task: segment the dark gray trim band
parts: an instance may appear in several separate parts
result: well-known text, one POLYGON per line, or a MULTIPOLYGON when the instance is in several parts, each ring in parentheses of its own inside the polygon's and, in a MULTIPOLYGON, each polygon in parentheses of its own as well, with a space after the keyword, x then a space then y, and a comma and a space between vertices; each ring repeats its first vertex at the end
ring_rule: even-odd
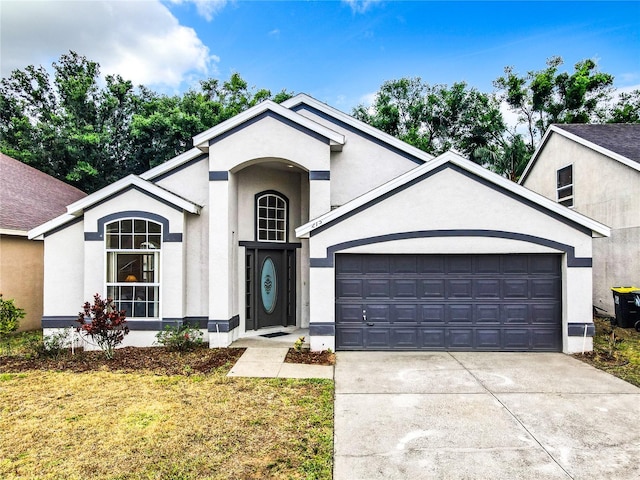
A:
POLYGON ((301 248, 302 244, 300 243, 289 243, 291 242, 284 243, 268 242, 246 241, 240 241, 239 246, 250 248, 262 249, 277 250, 288 250, 301 248))
POLYGON ((347 249, 360 246, 399 240, 418 238, 459 237, 480 237, 499 238, 523 241, 556 249, 566 253, 568 267, 592 267, 592 257, 575 257, 575 247, 536 236, 512 232, 485 230, 431 230, 429 231, 414 231, 390 234, 359 239, 340 243, 327 248, 327 256, 323 258, 310 258, 310 266, 316 268, 334 268, 334 256, 336 252, 347 249))
POLYGON ((203 160, 208 159, 208 153, 203 153, 195 158, 184 163, 178 166, 173 169, 163 173, 157 176, 149 178, 148 181, 155 183, 162 180, 191 166, 203 160))
POLYGON ((209 171, 209 181, 228 181, 229 177, 229 172, 227 171, 209 171))
POLYGON ((308 135, 315 139, 320 141, 328 145, 330 144, 330 139, 318 133, 272 111, 266 111, 258 115, 210 140, 209 143, 210 146, 228 137, 249 126, 266 118, 272 118, 281 122, 288 126, 308 135))
POLYGON ((290 109, 295 112, 305 109, 318 116, 353 133, 389 150, 398 155, 420 165, 424 164, 425 161, 382 140, 370 134, 364 132, 350 125, 322 112, 311 106, 302 103, 290 109))
POLYGON ((171 202, 166 200, 135 185, 130 185, 122 190, 86 208, 85 212, 89 211, 105 203, 110 201, 119 196, 132 190, 134 190, 159 202, 170 207, 171 208, 180 212, 184 209, 176 205, 171 202))
POLYGON ((85 232, 84 237, 85 241, 104 241, 104 227, 106 223, 119 219, 128 217, 137 218, 142 218, 154 221, 163 225, 163 242, 182 242, 182 233, 169 233, 169 220, 164 217, 154 213, 142 211, 133 210, 114 213, 98 219, 98 232, 85 232))
POLYGON ((309 336, 335 336, 335 323, 311 322, 309 325, 309 336))
POLYGON ((591 230, 555 212, 551 211, 540 205, 478 176, 467 171, 455 165, 445 163, 439 167, 425 173, 385 193, 331 221, 324 224, 311 231, 309 235, 314 236, 363 211, 410 187, 448 168, 450 168, 455 171, 490 188, 553 218, 585 234, 592 235, 591 230))
POLYGON ((330 171, 326 170, 320 170, 316 171, 309 171, 309 180, 330 180, 330 171))
POLYGON ((210 332, 215 332, 226 333, 231 331, 239 327, 239 315, 236 315, 228 320, 221 320, 209 319, 207 323, 207 330, 210 332))
POLYGON ((592 323, 568 323, 568 337, 583 337, 585 334, 585 326, 587 327, 587 331, 586 336, 589 337, 595 337, 595 325, 592 323))
MULTIPOLYGON (((159 320, 148 320, 144 319, 128 318, 126 323, 131 331, 161 331, 167 326, 180 326, 184 324, 195 326, 200 329, 206 329, 208 320, 207 317, 164 318, 159 320)), ((41 322, 42 328, 57 328, 78 327, 77 319, 78 315, 74 316, 43 316, 41 322)))

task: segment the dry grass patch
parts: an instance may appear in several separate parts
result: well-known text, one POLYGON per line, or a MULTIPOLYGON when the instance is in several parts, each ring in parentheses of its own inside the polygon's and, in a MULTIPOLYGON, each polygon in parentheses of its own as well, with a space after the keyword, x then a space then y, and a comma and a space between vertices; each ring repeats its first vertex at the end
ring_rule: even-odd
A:
POLYGON ((0 429, 2 436, 0 447, 0 479, 124 479, 331 478, 333 441, 333 382, 320 380, 298 380, 226 378, 222 372, 198 375, 162 376, 148 374, 101 371, 85 373, 31 371, 22 373, 0 373, 0 429))

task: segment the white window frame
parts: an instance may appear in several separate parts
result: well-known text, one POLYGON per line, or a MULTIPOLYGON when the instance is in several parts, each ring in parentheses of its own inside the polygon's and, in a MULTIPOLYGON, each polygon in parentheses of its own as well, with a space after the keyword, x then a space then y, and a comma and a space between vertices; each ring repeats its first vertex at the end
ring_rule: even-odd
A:
POLYGON ((258 242, 287 243, 288 213, 288 202, 286 198, 276 192, 270 191, 259 195, 256 199, 255 205, 256 211, 256 238, 258 242), (276 207, 261 206, 261 199, 276 198, 276 207), (267 209, 267 216, 261 215, 261 209, 267 209), (275 217, 268 216, 270 212, 275 212, 275 217), (282 218, 278 218, 278 212, 282 212, 282 218), (266 226, 261 226, 262 221, 266 222, 266 226), (270 222, 274 222, 275 226, 270 226, 270 222), (278 202, 282 202, 282 206, 278 206, 278 202))
POLYGON ((163 227, 161 223, 146 218, 132 217, 127 217, 114 220, 104 225, 105 251, 104 291, 106 297, 112 297, 120 310, 123 303, 130 303, 131 309, 124 308, 127 312, 127 319, 161 319, 161 286, 160 281, 161 267, 160 263, 162 247, 163 227), (153 266, 142 269, 141 277, 146 272, 153 272, 153 281, 149 282, 138 279, 130 281, 110 281, 110 277, 118 268, 117 259, 118 255, 147 255, 152 257, 153 266), (129 231, 124 233, 120 230, 122 222, 128 220, 132 221, 132 247, 136 236, 145 236, 145 241, 140 244, 147 248, 122 248, 121 242, 119 241, 119 248, 109 248, 110 242, 110 235, 114 235, 114 232, 109 232, 109 227, 115 223, 119 224, 117 236, 129 235, 129 231), (145 233, 135 232, 135 220, 146 222, 145 233), (132 288, 131 299, 126 299, 121 298, 122 288, 132 288), (149 222, 159 227, 159 232, 149 232, 149 222), (149 300, 149 288, 154 288, 154 298, 149 300), (148 315, 150 304, 154 304, 153 315, 148 315), (160 240, 156 247, 149 237, 160 240), (136 314, 143 307, 144 315, 136 314), (115 295, 108 295, 115 291, 120 292, 115 295), (142 299, 136 295, 142 293, 142 299))
POLYGON ((574 208, 574 185, 575 185, 573 176, 574 174, 573 168, 573 164, 569 164, 562 167, 556 170, 556 196, 557 202, 569 208, 574 208), (566 184, 560 185, 560 175, 562 171, 569 168, 570 169, 571 175, 571 182, 566 184), (565 193, 568 189, 571 193, 566 195, 565 193))

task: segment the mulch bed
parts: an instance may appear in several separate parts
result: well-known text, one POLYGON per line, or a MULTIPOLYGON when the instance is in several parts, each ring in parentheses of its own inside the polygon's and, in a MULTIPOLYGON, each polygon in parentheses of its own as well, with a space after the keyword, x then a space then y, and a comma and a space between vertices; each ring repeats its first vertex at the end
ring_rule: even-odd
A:
POLYGON ((590 364, 594 366, 607 367, 615 367, 627 365, 629 361, 625 359, 621 359, 610 355, 606 352, 598 351, 589 351, 589 352, 573 354, 574 357, 585 362, 590 364))
POLYGON ((99 370, 104 371, 116 371, 130 373, 142 371, 149 372, 159 375, 184 375, 208 373, 226 365, 232 366, 244 352, 244 348, 209 349, 208 347, 201 347, 191 351, 183 352, 171 351, 163 347, 124 347, 116 350, 114 358, 110 360, 106 359, 104 353, 100 351, 80 351, 73 355, 69 352, 63 354, 57 358, 39 357, 35 358, 15 357, 0 357, 0 372, 19 372, 31 370, 46 370, 57 371, 86 372, 99 370))
MULTIPOLYGON (((66 352, 55 358, 14 356, 0 357, 0 373, 15 373, 33 370, 81 372, 100 371, 115 371, 128 373, 145 372, 160 375, 185 375, 210 373, 222 367, 231 367, 244 352, 246 348, 229 348, 213 349, 203 346, 190 351, 182 352, 171 351, 163 347, 127 347, 117 349, 113 359, 108 360, 102 351, 76 351, 76 355, 66 352)), ((290 349, 285 360, 288 363, 297 363, 321 365, 333 365, 335 361, 335 354, 327 352, 300 352, 290 349)))
POLYGON ((315 352, 301 352, 291 348, 288 352, 285 358, 285 363, 296 363, 322 365, 335 365, 335 354, 327 351, 315 352))

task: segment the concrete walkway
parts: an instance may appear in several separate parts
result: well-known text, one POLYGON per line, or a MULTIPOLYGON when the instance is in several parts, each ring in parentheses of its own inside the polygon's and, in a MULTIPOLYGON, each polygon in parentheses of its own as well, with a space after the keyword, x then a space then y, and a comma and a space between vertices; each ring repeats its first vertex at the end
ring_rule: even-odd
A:
POLYGON ((338 352, 336 367, 334 480, 417 479, 639 479, 640 473, 640 389, 564 354, 472 353, 409 352, 397 353, 369 352, 338 352))
POLYGON ((242 338, 232 343, 231 347, 242 347, 247 349, 230 371, 227 376, 232 377, 286 378, 296 378, 300 379, 309 378, 334 379, 334 366, 329 366, 285 363, 284 361, 289 348, 293 347, 295 341, 300 337, 308 338, 308 330, 300 329, 292 329, 284 335, 271 338, 256 336, 242 338))

